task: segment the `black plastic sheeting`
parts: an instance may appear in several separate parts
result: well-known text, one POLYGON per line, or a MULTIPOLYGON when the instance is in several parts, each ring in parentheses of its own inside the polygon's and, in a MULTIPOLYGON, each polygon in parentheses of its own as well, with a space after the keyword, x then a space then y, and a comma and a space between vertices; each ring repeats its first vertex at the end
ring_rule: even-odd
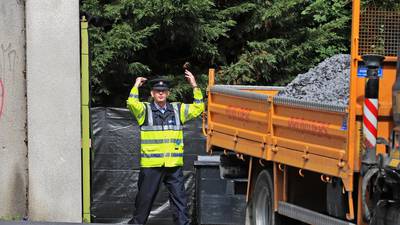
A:
MULTIPOLYGON (((127 109, 119 108, 109 108, 100 107, 91 109, 92 135, 92 153, 91 208, 92 222, 99 223, 108 223, 125 222, 130 219, 133 212, 135 198, 137 191, 137 182, 139 169, 140 153, 140 130, 135 119, 127 109)), ((195 223, 195 181, 194 168, 193 164, 198 155, 205 155, 205 139, 201 130, 202 122, 201 117, 184 125, 184 142, 185 146, 184 161, 184 166, 185 186, 187 193, 190 212, 194 225, 195 223)), ((172 214, 169 207, 168 197, 168 193, 164 185, 161 185, 160 190, 153 206, 147 225, 173 225, 172 218, 172 214)))

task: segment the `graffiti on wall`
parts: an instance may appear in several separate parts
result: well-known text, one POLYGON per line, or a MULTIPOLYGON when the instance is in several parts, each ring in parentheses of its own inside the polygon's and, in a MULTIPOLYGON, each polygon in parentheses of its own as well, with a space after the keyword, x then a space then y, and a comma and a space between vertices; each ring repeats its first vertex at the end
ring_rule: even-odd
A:
POLYGON ((15 73, 17 57, 17 53, 15 49, 13 48, 11 43, 3 43, 1 44, 0 45, 0 119, 4 111, 5 99, 5 89, 7 81, 7 78, 12 80, 15 73))

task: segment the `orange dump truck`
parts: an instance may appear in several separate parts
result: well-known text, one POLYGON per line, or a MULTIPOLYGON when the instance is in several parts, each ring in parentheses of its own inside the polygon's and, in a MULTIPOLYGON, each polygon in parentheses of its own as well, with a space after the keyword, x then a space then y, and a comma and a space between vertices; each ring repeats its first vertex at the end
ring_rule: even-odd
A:
POLYGON ((207 151, 211 154, 221 154, 221 168, 233 178, 239 171, 245 169, 248 183, 247 188, 247 220, 251 225, 306 224, 320 225, 337 224, 400 224, 400 187, 399 126, 400 98, 400 81, 396 82, 396 73, 399 77, 397 53, 400 49, 400 11, 372 8, 361 9, 360 1, 354 0, 353 5, 350 90, 348 106, 338 106, 274 96, 282 87, 266 87, 219 85, 214 84, 214 71, 210 69, 209 78, 207 124, 205 131, 207 138, 207 151), (383 56, 373 55, 371 46, 375 46, 384 43, 383 56), (367 68, 366 77, 361 77, 358 69, 362 65, 367 68), (246 168, 235 168, 237 158, 243 162, 246 168))

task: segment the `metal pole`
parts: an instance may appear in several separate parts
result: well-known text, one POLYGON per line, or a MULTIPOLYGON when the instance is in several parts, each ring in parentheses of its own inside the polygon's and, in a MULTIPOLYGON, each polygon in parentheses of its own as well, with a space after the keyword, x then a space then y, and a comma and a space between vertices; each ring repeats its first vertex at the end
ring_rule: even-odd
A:
POLYGON ((87 223, 91 223, 90 206, 90 141, 90 129, 89 106, 90 97, 89 92, 89 62, 88 31, 88 24, 85 17, 82 17, 81 24, 81 104, 82 134, 82 178, 83 190, 82 188, 83 196, 83 222, 87 223))

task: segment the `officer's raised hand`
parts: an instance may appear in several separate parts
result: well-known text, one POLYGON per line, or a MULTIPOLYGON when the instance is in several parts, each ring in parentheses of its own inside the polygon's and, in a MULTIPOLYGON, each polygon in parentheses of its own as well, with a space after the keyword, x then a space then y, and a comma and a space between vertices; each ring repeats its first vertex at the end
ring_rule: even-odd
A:
POLYGON ((197 87, 197 84, 194 76, 189 70, 185 69, 185 76, 192 87, 195 88, 197 87))
POLYGON ((135 83, 135 85, 133 86, 137 87, 141 87, 147 80, 147 78, 141 77, 137 77, 135 83))

